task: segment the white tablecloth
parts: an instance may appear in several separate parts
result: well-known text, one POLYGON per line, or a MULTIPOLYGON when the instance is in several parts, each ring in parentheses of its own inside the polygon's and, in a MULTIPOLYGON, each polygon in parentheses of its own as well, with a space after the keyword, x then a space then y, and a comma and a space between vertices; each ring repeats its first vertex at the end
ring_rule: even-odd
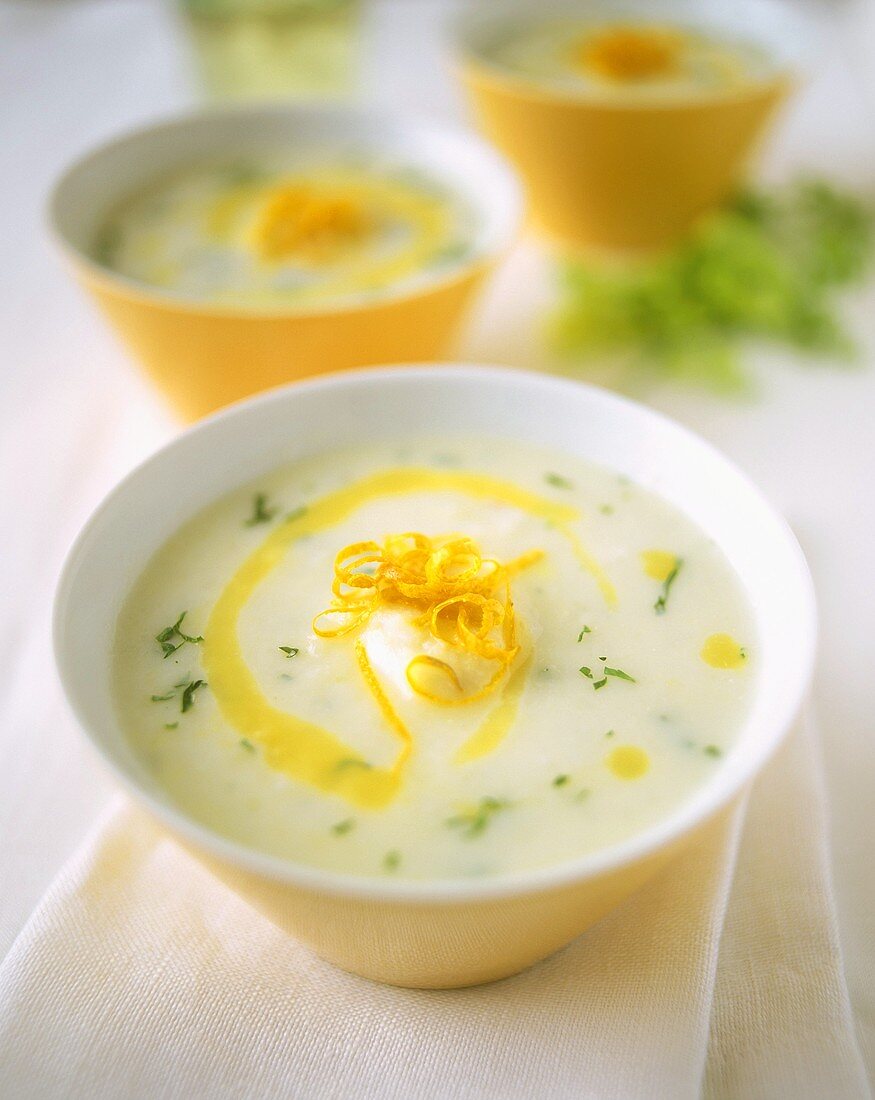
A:
MULTIPOLYGON (((187 54, 168 8, 149 0, 19 0, 0 5, 0 130, 4 163, 0 178, 0 250, 3 260, 0 306, 0 477, 3 511, 0 654, 0 957, 7 951, 42 894, 110 798, 111 786, 91 759, 62 704, 49 655, 50 592, 67 545, 90 510, 119 476, 177 429, 133 371, 112 338, 65 276, 41 226, 41 209, 50 180, 71 156, 124 127, 191 103, 196 95, 187 54)), ((752 474, 792 523, 809 557, 821 601, 823 633, 815 690, 832 827, 831 858, 839 905, 839 929, 861 1049, 875 1073, 875 880, 872 875, 875 681, 875 588, 869 579, 875 548, 875 517, 869 480, 875 467, 875 373, 871 364, 845 372, 796 364, 789 356, 760 352, 752 356, 760 389, 757 400, 739 405, 661 385, 643 397, 715 442, 752 474)), ((832 5, 820 73, 790 111, 770 152, 767 172, 778 176, 804 165, 875 192, 875 12, 868 1, 832 5)), ((367 33, 373 49, 365 77, 365 95, 378 102, 394 103, 403 78, 405 109, 446 117, 460 112, 458 96, 440 65, 434 28, 443 5, 427 0, 385 0, 373 10, 367 33)), ((465 341, 466 358, 538 367, 545 361, 533 323, 548 297, 547 265, 535 245, 523 243, 494 282, 465 341)), ((869 347, 875 349, 871 287, 849 303, 849 314, 869 347)))

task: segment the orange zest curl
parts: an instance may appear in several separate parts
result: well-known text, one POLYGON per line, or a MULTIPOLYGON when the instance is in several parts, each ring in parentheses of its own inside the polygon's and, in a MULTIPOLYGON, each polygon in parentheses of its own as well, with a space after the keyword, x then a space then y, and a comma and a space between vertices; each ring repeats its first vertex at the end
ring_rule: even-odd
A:
POLYGON ((684 44, 683 35, 663 26, 627 26, 619 25, 604 29, 582 43, 576 51, 576 58, 581 67, 606 79, 621 82, 631 82, 673 75, 677 71, 684 44))
MULTIPOLYGON (((533 550, 505 565, 492 558, 484 558, 476 544, 465 536, 431 538, 415 531, 388 536, 382 544, 366 540, 343 547, 335 559, 331 606, 314 616, 313 631, 321 638, 341 637, 364 626, 377 609, 393 605, 415 611, 418 624, 427 628, 432 637, 454 651, 497 663, 495 671, 483 688, 467 695, 455 669, 446 662, 425 652, 414 657, 407 666, 406 677, 413 690, 431 701, 448 706, 470 703, 487 695, 499 684, 519 652, 515 615, 510 586, 512 576, 543 558, 543 551, 533 550), (435 681, 442 681, 447 691, 434 691, 435 681)), ((368 676, 359 651, 359 662, 369 687, 385 712, 384 695, 371 671, 368 676)))

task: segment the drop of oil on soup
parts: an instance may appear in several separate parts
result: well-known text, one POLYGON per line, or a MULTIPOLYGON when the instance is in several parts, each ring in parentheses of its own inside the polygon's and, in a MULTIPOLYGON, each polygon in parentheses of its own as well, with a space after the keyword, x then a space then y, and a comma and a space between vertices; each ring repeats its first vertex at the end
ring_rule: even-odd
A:
POLYGON ((472 205, 449 184, 417 166, 362 152, 324 153, 293 161, 277 156, 192 165, 129 196, 108 214, 94 244, 95 259, 125 276, 169 293, 220 304, 267 309, 372 296, 401 288, 412 289, 426 279, 459 266, 476 246, 477 218, 472 205))
POLYGON ((614 98, 640 95, 691 94, 738 87, 772 75, 774 66, 766 50, 753 42, 678 24, 632 20, 610 22, 571 18, 528 19, 502 28, 481 50, 484 58, 515 76, 572 90, 614 98))
POLYGON ((561 456, 494 440, 446 439, 323 454, 235 491, 186 523, 149 563, 122 609, 115 643, 114 694, 125 733, 157 791, 201 823, 256 850, 354 874, 419 878, 485 876, 551 864, 619 842, 671 813, 712 775, 731 746, 750 703, 757 663, 752 618, 733 570, 710 539, 662 499, 607 470, 561 456))

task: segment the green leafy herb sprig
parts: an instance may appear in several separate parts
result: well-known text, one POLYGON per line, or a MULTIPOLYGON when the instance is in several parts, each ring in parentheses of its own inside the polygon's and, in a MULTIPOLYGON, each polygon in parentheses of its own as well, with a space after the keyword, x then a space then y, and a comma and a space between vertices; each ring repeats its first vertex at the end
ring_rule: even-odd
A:
POLYGON ((873 254, 873 214, 855 197, 841 193, 823 181, 804 179, 775 190, 748 192, 702 223, 677 247, 655 257, 619 263, 582 259, 567 263, 562 271, 562 298, 550 327, 554 347, 568 360, 584 363, 596 360, 696 382, 718 391, 737 392, 749 386, 739 350, 748 338, 766 339, 814 357, 851 360, 857 349, 839 319, 834 292, 862 281, 873 254))
POLYGON ((161 647, 164 660, 183 647, 186 643, 197 644, 204 642, 203 636, 188 635, 182 631, 181 626, 188 612, 184 610, 173 625, 165 628, 156 635, 155 639, 161 647))

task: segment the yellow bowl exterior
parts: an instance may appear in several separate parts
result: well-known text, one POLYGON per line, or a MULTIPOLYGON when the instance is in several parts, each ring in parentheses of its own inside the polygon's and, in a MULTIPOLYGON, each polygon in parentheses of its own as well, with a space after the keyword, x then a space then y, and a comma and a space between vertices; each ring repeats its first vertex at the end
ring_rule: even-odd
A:
POLYGON ((183 419, 193 421, 223 406, 260 391, 312 375, 387 362, 436 361, 446 356, 466 309, 491 265, 485 262, 462 270, 458 275, 405 296, 320 311, 293 313, 228 311, 160 298, 121 282, 73 258, 77 276, 96 301, 134 357, 183 419))
POLYGON ((700 215, 720 204, 731 194, 771 116, 790 91, 791 83, 785 76, 728 94, 661 102, 645 100, 620 104, 550 91, 532 83, 513 79, 472 61, 463 68, 462 75, 481 127, 520 172, 527 192, 532 220, 547 233, 570 245, 615 248, 651 248, 668 244, 687 230, 700 215))
POLYGON ((650 879, 683 849, 699 840, 712 823, 713 817, 675 841, 631 862, 580 881, 533 891, 472 901, 450 899, 439 903, 412 898, 388 900, 336 895, 270 879, 224 861, 176 833, 177 840, 219 878, 269 920, 313 949, 319 956, 345 970, 369 979, 397 986, 434 989, 467 987, 512 976, 561 949, 596 923, 650 879))

